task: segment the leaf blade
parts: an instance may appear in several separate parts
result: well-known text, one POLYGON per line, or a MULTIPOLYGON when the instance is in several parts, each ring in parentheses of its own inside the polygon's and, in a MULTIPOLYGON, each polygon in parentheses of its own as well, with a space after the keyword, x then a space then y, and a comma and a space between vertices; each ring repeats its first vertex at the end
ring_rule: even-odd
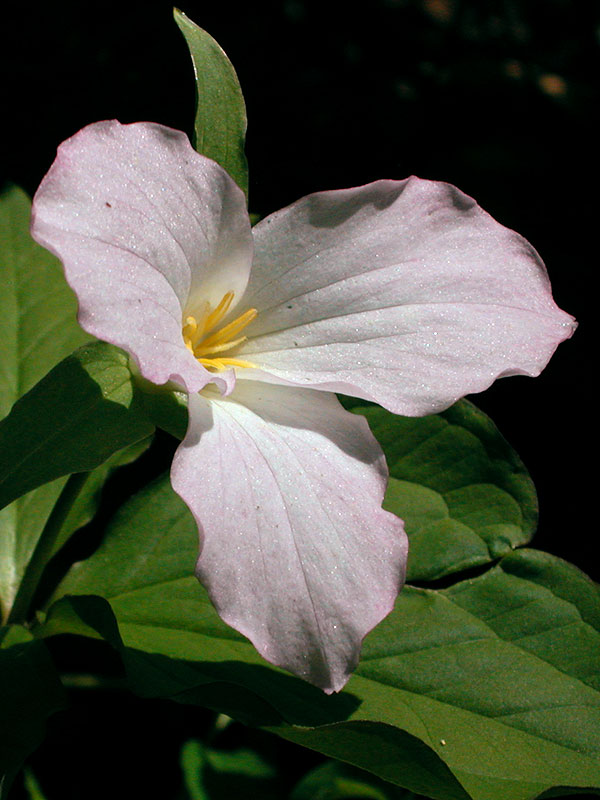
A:
POLYGON ((354 412, 364 415, 385 453, 391 475, 383 507, 404 519, 409 541, 409 556, 407 578, 409 582, 436 580, 462 570, 486 564, 529 542, 537 525, 537 499, 534 486, 522 462, 488 417, 468 401, 461 401, 441 414, 420 418, 401 418, 375 406, 353 408, 354 412))
POLYGON ((244 100, 235 69, 218 43, 205 31, 193 22, 181 11, 174 9, 174 18, 187 43, 193 63, 197 95, 194 146, 197 151, 219 163, 229 174, 248 197, 248 168, 244 148, 247 120, 244 100))
POLYGON ((0 469, 0 508, 29 491, 64 475, 91 470, 108 459, 113 453, 150 435, 155 429, 143 410, 126 355, 112 346, 102 342, 97 342, 81 348, 58 365, 40 382, 15 404, 11 412, 0 424, 0 447, 5 457, 0 469), (52 420, 50 429, 46 419, 52 420))
MULTIPOLYGON (((76 348, 92 338, 77 325, 75 297, 65 281, 59 261, 30 237, 29 230, 31 203, 25 193, 16 186, 7 188, 0 196, 0 337, 2 344, 0 363, 0 418, 5 417, 18 398, 30 389, 54 366, 76 348)), ((30 493, 10 506, 0 510, 0 617, 4 619, 11 607, 26 565, 54 504, 64 485, 64 479, 60 479, 30 493)))

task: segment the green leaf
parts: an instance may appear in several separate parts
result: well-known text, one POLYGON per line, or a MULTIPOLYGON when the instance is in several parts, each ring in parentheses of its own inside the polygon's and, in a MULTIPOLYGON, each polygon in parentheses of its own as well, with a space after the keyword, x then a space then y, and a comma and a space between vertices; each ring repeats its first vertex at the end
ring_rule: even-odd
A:
POLYGON ((4 630, 4 638, 0 637, 0 796, 4 800, 16 774, 29 754, 34 751, 44 738, 46 721, 49 715, 65 706, 64 692, 44 643, 33 639, 23 628, 18 628, 17 632, 4 630))
MULTIPOLYGON (((103 464, 90 472, 72 475, 65 483, 50 514, 42 517, 39 534, 35 540, 24 538, 26 546, 15 549, 5 564, 5 572, 14 575, 14 582, 0 585, 0 598, 2 602, 3 619, 18 622, 29 619, 32 602, 48 562, 61 548, 72 534, 92 519, 98 507, 103 484, 114 469, 135 459, 147 448, 152 437, 148 437, 116 453, 103 464)), ((35 490, 7 508, 12 509, 36 494, 35 490)), ((16 544, 23 544, 23 540, 17 537, 16 544)), ((46 487, 41 487, 37 492, 42 493, 46 487)), ((45 486, 54 487, 57 481, 45 486)))
MULTIPOLYGON (((35 243, 29 234, 30 202, 23 191, 13 186, 0 196, 0 332, 0 419, 7 415, 15 401, 39 381, 47 372, 76 348, 92 338, 77 325, 75 297, 65 281, 60 263, 53 255, 35 243)), ((36 490, 0 511, 0 618, 5 619, 12 605, 26 565, 55 502, 63 488, 66 479, 62 478, 36 490)))
POLYGON ((365 699, 359 712, 415 734, 438 753, 473 798, 530 798, 553 786, 600 786, 600 599, 597 587, 576 568, 545 553, 524 550, 504 558, 498 566, 476 579, 464 581, 442 592, 409 589, 401 595, 397 610, 367 639, 357 676, 348 687, 365 699))
POLYGON ((0 620, 6 620, 12 608, 27 565, 54 506, 66 483, 66 478, 61 478, 26 494, 0 511, 0 620))
POLYGON ((185 743, 181 755, 181 764, 186 787, 190 800, 213 800, 217 798, 248 797, 256 796, 264 800, 282 797, 275 784, 276 771, 257 752, 246 748, 241 748, 231 751, 220 750, 212 748, 199 741, 192 740, 185 743))
POLYGON ((115 515, 101 548, 87 561, 73 567, 54 596, 95 594, 108 599, 114 620, 100 598, 65 597, 51 608, 41 635, 90 630, 114 643, 117 636, 133 688, 145 696, 169 696, 181 702, 198 703, 254 724, 262 724, 285 738, 356 765, 420 794, 445 800, 525 800, 555 786, 599 788, 600 778, 600 600, 597 587, 575 568, 547 554, 524 550, 510 555, 485 574, 440 591, 407 587, 400 596, 395 611, 367 637, 358 669, 343 693, 329 697, 303 682, 265 664, 249 643, 219 619, 204 592, 191 575, 197 551, 197 531, 190 513, 172 491, 166 477, 143 490, 115 515))
MULTIPOLYGON (((422 737, 414 736, 402 730, 400 721, 389 725, 370 720, 357 714, 357 719, 319 727, 283 726, 268 728, 273 732, 288 740, 326 755, 357 766, 376 775, 382 779, 434 800, 467 800, 471 797, 480 800, 479 795, 469 795, 439 755, 421 741, 422 737)), ((502 800, 506 800, 506 795, 501 794, 502 800)))
POLYGON ((329 761, 312 770, 295 786, 288 800, 358 800, 362 798, 366 800, 413 800, 414 795, 382 781, 363 771, 342 763, 334 761, 329 761))
POLYGON ((188 397, 186 393, 175 390, 167 392, 164 387, 153 384, 138 376, 135 384, 140 388, 146 414, 158 428, 167 432, 175 438, 182 440, 185 436, 188 424, 188 397))
POLYGON ((173 16, 187 43, 192 59, 196 83, 197 105, 196 109, 194 147, 200 153, 214 160, 225 169, 247 196, 248 192, 248 168, 244 150, 247 122, 245 105, 239 82, 233 66, 220 46, 208 33, 198 26, 176 8, 173 16))
POLYGON ((85 482, 68 512, 57 536, 50 552, 50 558, 64 545, 71 535, 92 520, 99 506, 102 489, 106 481, 115 469, 133 462, 149 447, 153 437, 149 436, 116 452, 98 467, 87 474, 85 482))
POLYGON ((407 580, 424 581, 440 578, 448 574, 484 564, 510 553, 513 549, 530 541, 537 525, 537 500, 534 486, 523 464, 489 418, 469 402, 461 401, 443 413, 421 418, 409 418, 396 416, 378 407, 359 407, 352 410, 364 415, 385 453, 391 477, 383 506, 404 519, 410 542, 407 580))
POLYGON ((143 410, 126 355, 116 348, 103 342, 97 342, 81 348, 63 361, 16 403, 8 417, 0 423, 0 450, 4 457, 0 469, 0 508, 30 490, 66 474, 89 471, 106 461, 113 453, 150 435, 155 429, 143 410))
POLYGON ((32 387, 53 367, 76 348, 92 338, 79 327, 76 321, 76 300, 63 275, 62 267, 57 258, 33 241, 29 234, 30 202, 23 191, 14 186, 0 197, 0 302, 0 339, 2 343, 0 366, 0 418, 6 416, 14 402, 32 387))

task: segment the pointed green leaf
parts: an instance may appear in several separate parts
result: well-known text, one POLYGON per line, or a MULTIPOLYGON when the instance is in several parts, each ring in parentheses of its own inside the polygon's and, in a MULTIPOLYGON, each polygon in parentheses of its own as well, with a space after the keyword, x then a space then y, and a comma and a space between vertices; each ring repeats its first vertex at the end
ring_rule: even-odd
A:
POLYGON ((420 581, 438 579, 448 574, 484 564, 510 553, 513 549, 530 541, 537 525, 537 500, 534 486, 522 462, 486 415, 469 402, 461 401, 443 413, 421 418, 398 417, 378 407, 359 407, 352 410, 364 415, 385 453, 391 475, 383 507, 404 519, 409 540, 408 581, 420 581))
POLYGON ((220 46, 208 33, 198 26, 176 8, 174 14, 175 20, 186 40, 192 59, 196 83, 197 99, 194 146, 197 151, 219 163, 248 196, 248 168, 244 150, 247 122, 245 105, 239 82, 233 66, 220 46))
MULTIPOLYGON (((166 477, 143 490, 119 511, 110 525, 104 543, 91 559, 73 567, 55 594, 96 594, 107 599, 118 623, 123 653, 133 687, 146 696, 165 696, 218 709, 243 720, 264 725, 285 738, 356 765, 418 793, 446 800, 527 800, 554 786, 600 788, 600 599, 597 587, 575 568, 551 556, 534 551, 520 551, 505 558, 488 573, 441 591, 405 587, 393 613, 367 637, 358 669, 344 692, 332 697, 264 663, 248 642, 221 621, 192 575, 197 548, 197 532, 191 515, 172 491, 166 477)), ((49 611, 45 634, 77 629, 77 597, 61 600, 49 611)), ((93 606, 86 600, 87 625, 99 631, 93 606)))
POLYGON ((112 346, 99 341, 81 348, 62 362, 15 404, 12 411, 0 424, 0 448, 3 458, 0 468, 0 508, 30 490, 66 474, 89 471, 106 461, 113 453, 150 435, 155 429, 146 416, 125 353, 112 346))

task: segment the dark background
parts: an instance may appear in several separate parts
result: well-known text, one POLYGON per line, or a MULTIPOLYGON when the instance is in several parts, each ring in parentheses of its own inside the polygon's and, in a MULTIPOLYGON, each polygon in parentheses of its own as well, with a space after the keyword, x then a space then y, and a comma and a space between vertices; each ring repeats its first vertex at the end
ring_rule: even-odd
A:
MULTIPOLYGON (((585 380, 597 363, 587 342, 595 319, 591 313, 593 265, 597 264, 597 126, 600 6, 589 0, 370 0, 355 6, 336 0, 285 0, 257 3, 210 3, 181 0, 182 10, 219 40, 237 69, 247 102, 251 209, 263 216, 311 191, 352 186, 380 178, 402 178, 412 173, 456 184, 505 225, 516 229, 530 240, 546 260, 558 304, 581 320, 574 339, 562 345, 540 379, 514 378, 500 382, 474 401, 490 414, 529 467, 540 494, 541 522, 535 545, 567 558, 598 578, 591 510, 594 414, 585 380)), ((33 194, 60 142, 91 121, 116 117, 122 121, 153 120, 191 132, 194 108, 193 73, 184 41, 173 20, 169 2, 58 2, 10 3, 2 11, 0 179, 17 182, 33 194)))

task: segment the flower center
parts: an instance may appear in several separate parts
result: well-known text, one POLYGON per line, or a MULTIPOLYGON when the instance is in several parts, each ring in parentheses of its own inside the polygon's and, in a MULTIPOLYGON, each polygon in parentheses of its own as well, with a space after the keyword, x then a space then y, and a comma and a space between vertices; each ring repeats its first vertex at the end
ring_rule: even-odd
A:
POLYGON ((211 312, 208 302, 198 318, 190 315, 185 318, 182 328, 183 339, 186 345, 200 363, 207 369, 219 371, 232 367, 255 368, 255 364, 244 360, 220 355, 243 343, 248 337, 238 335, 257 315, 257 310, 253 308, 249 309, 234 320, 219 330, 211 332, 218 325, 228 312, 235 293, 230 291, 225 294, 217 306, 211 312))

